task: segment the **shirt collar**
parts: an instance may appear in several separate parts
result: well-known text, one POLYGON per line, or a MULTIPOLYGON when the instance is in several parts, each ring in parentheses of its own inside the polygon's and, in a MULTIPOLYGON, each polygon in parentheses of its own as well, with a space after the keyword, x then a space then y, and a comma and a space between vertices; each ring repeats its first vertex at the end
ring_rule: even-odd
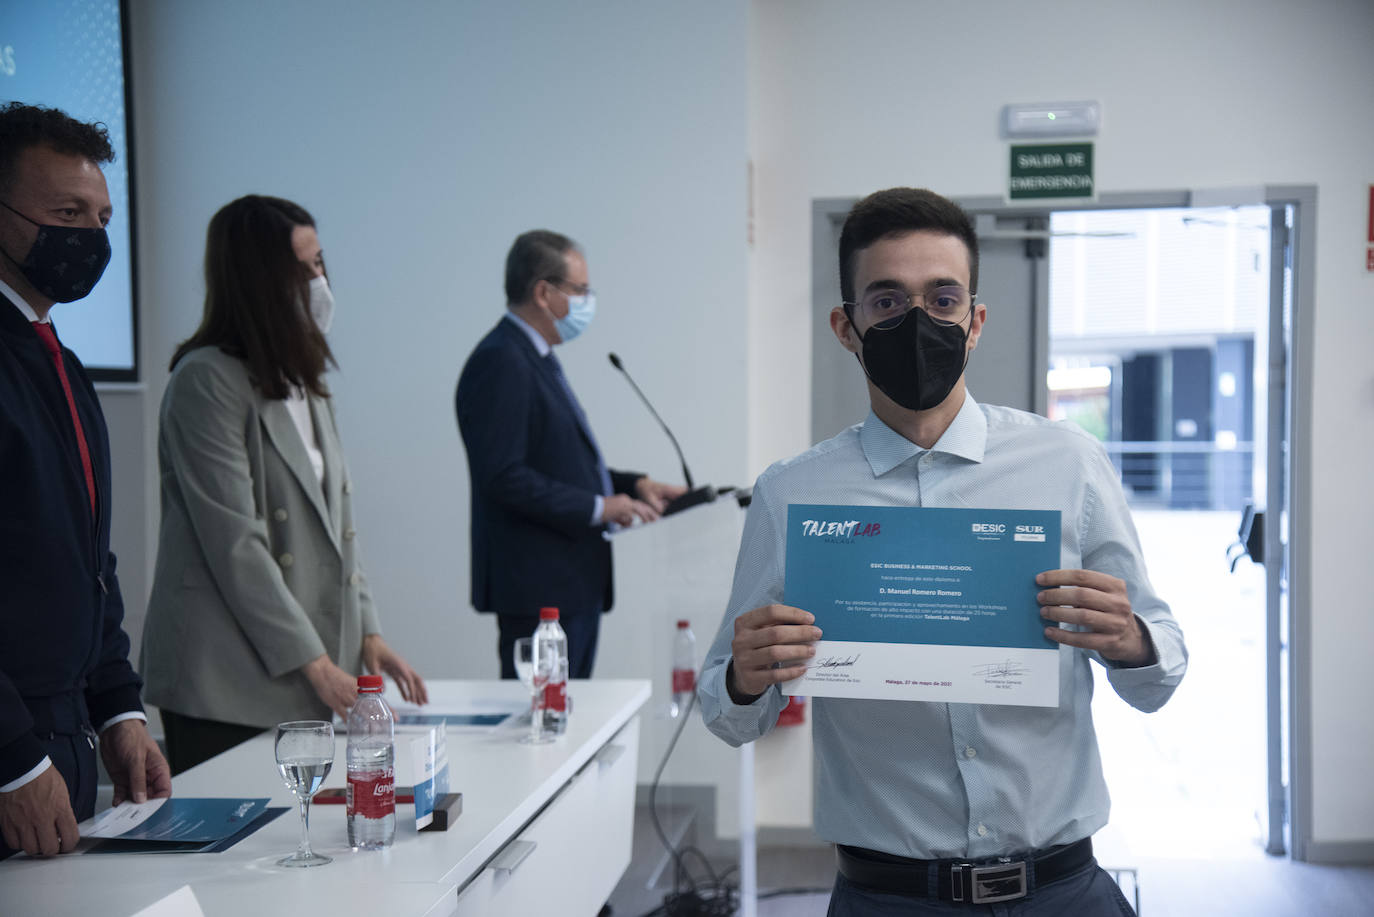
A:
POLYGON ((28 321, 35 322, 49 323, 51 318, 47 317, 40 320, 30 305, 11 287, 0 279, 0 292, 15 305, 28 321))
POLYGON ((513 312, 507 311, 506 317, 525 333, 541 357, 547 357, 552 350, 551 346, 540 332, 513 312))
MULTIPOLYGON (((860 431, 860 443, 874 476, 879 477, 925 450, 888 426, 871 409, 860 431)), ((985 452, 987 433, 987 420, 970 393, 966 392, 963 404, 949 426, 929 451, 957 456, 973 462, 982 462, 985 452)))

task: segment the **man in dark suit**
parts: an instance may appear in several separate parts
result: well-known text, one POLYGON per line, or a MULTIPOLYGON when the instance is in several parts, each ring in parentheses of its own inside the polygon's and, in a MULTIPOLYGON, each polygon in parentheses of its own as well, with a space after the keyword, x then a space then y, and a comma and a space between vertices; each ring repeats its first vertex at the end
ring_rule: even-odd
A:
POLYGON ((54 304, 83 298, 99 279, 111 254, 104 228, 112 210, 100 164, 114 157, 104 128, 80 123, 59 111, 12 103, 0 109, 0 833, 0 859, 19 848, 33 856, 70 852, 79 838, 77 822, 93 815, 96 785, 95 738, 114 784, 114 801, 171 795, 170 772, 148 730, 139 698, 140 680, 128 662, 129 640, 121 628, 123 605, 109 547, 111 501, 108 435, 95 391, 76 356, 59 344, 48 315, 54 304))
POLYGON ((459 428, 467 451, 471 483, 471 598, 477 611, 498 613, 501 677, 515 678, 512 651, 515 639, 533 634, 541 606, 557 606, 569 640, 569 677, 591 677, 601 614, 613 607, 612 561, 607 528, 656 520, 668 501, 684 492, 683 487, 657 482, 641 474, 608 470, 586 418, 552 349, 583 331, 596 311, 585 258, 570 238, 540 229, 518 236, 507 257, 505 275, 507 313, 472 352, 459 379, 455 398, 459 428))

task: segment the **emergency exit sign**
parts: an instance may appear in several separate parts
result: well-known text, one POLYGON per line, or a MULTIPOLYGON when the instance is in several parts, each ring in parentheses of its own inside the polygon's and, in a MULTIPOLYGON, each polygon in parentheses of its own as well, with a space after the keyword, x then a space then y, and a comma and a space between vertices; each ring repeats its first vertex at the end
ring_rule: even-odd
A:
POLYGON ((1093 143, 1014 145, 1010 146, 1010 172, 1008 199, 1013 200, 1080 198, 1095 198, 1093 143))

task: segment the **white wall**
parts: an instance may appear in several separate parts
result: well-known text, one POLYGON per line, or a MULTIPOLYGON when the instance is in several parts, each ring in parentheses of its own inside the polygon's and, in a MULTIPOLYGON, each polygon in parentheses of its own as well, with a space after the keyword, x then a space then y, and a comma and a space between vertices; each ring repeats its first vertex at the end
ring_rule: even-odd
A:
MULTIPOLYGON (((1095 149, 1099 192, 1178 190, 1264 184, 1314 184, 1318 187, 1313 441, 1295 444, 1312 462, 1312 618, 1313 840, 1334 845, 1374 841, 1374 795, 1365 776, 1374 770, 1374 729, 1369 682, 1349 677, 1367 668, 1374 627, 1366 558, 1374 533, 1374 481, 1367 469, 1374 446, 1374 376, 1368 350, 1374 342, 1374 276, 1363 272, 1363 232, 1374 135, 1367 94, 1374 83, 1374 7, 1365 0, 1298 5, 1274 0, 1166 0, 1153 4, 1067 0, 1037 7, 1011 2, 954 3, 866 0, 842 3, 756 0, 752 8, 750 136, 756 194, 756 245, 751 257, 754 328, 769 330, 751 340, 751 470, 805 445, 808 363, 811 329, 810 210, 814 197, 856 196, 894 185, 925 185, 953 197, 1004 193, 1007 148, 996 132, 1003 103, 1092 99, 1102 102, 1104 123, 1095 149)), ((1208 613, 1179 597, 1175 603, 1186 632, 1188 616, 1208 613)))
MULTIPOLYGON (((541 226, 569 233, 585 247, 600 307, 593 327, 559 353, 612 464, 676 481, 681 475, 669 443, 605 358, 615 350, 675 430, 700 481, 746 484, 744 386, 746 101, 746 7, 732 0, 685 5, 660 3, 274 1, 222 3, 134 0, 132 14, 143 328, 149 392, 147 457, 155 461, 156 412, 171 351, 197 326, 203 293, 200 269, 206 224, 217 207, 246 192, 277 194, 296 200, 316 216, 337 302, 331 341, 342 370, 329 378, 353 475, 363 555, 388 639, 429 677, 495 677, 495 624, 468 604, 468 480, 451 399, 465 356, 503 313, 503 257, 518 232, 541 226)), ((156 542, 156 476, 148 467, 149 543, 142 559, 150 569, 156 542)))

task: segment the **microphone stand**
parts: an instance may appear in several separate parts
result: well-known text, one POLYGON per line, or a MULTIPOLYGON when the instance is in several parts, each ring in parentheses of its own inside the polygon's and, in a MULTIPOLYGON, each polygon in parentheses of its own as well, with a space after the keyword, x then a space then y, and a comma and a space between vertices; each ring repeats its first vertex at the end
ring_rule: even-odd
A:
POLYGON ((686 493, 668 502, 661 515, 668 516, 700 504, 711 502, 717 497, 717 490, 711 485, 695 487, 693 479, 678 441, 622 364, 620 358, 613 352, 608 354, 609 361, 627 380, 646 407, 668 436, 679 458, 687 489, 686 493))

